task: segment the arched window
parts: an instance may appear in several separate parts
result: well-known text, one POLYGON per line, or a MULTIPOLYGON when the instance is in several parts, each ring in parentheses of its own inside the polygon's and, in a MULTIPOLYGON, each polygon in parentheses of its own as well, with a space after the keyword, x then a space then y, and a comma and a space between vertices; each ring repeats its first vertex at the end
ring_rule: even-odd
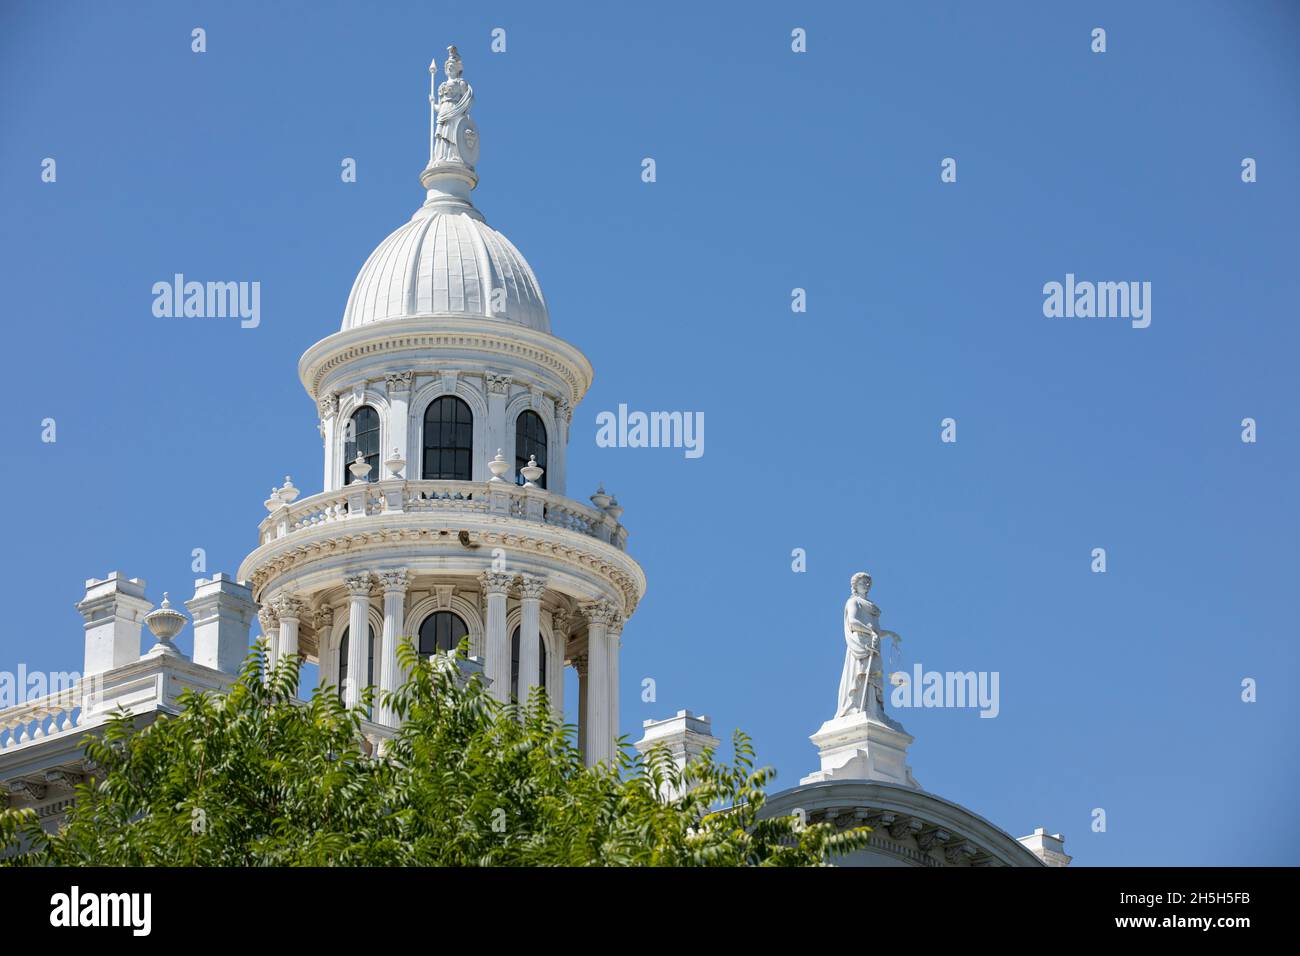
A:
POLYGON ((426 618, 420 626, 418 648, 420 655, 428 656, 437 651, 445 652, 455 649, 468 632, 467 626, 460 616, 450 611, 437 611, 426 618))
POLYGON ((352 475, 349 467, 360 453, 371 467, 367 480, 374 481, 379 480, 380 451, 380 418, 375 409, 369 406, 361 406, 356 410, 347 423, 345 437, 343 471, 343 483, 348 484, 355 480, 352 475))
MULTIPOLYGON (((535 456, 538 466, 547 469, 547 435, 545 425, 541 417, 533 410, 524 410, 516 420, 515 470, 517 484, 526 483, 521 470, 529 464, 530 456, 535 456)), ((546 488, 548 475, 544 472, 538 483, 541 488, 546 488)))
POLYGON ((473 416, 468 404, 457 397, 448 395, 436 399, 426 409, 424 423, 422 478, 427 479, 472 480, 473 416))
MULTIPOLYGON (((345 628, 340 641, 338 657, 337 684, 340 699, 344 699, 344 688, 349 675, 348 659, 349 651, 349 636, 350 628, 345 628)), ((375 635, 373 627, 369 627, 368 675, 367 682, 364 686, 373 686, 375 682, 374 677, 374 665, 375 635)))
MULTIPOLYGON (((520 661, 521 629, 517 626, 513 632, 511 642, 511 699, 518 699, 520 661)), ((547 685, 547 655, 545 641, 540 632, 538 636, 539 646, 538 656, 539 664, 538 683, 544 690, 547 685)))

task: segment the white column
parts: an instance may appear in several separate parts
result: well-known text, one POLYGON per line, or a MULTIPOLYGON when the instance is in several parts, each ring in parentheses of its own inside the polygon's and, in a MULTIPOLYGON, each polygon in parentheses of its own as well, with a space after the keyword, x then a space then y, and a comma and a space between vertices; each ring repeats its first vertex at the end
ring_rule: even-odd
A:
POLYGON ((582 609, 588 620, 588 683, 585 746, 586 763, 590 766, 600 762, 607 762, 613 759, 613 740, 611 736, 609 651, 607 629, 614 612, 608 601, 600 601, 583 605, 582 609))
POLYGON ((367 668, 369 656, 369 621, 368 617, 369 601, 372 580, 369 571, 344 579, 349 595, 348 677, 344 690, 344 704, 349 707, 356 706, 360 701, 361 692, 367 684, 367 668))
POLYGON ((521 586, 520 659, 517 699, 522 703, 526 702, 534 687, 539 684, 540 666, 540 603, 546 588, 545 578, 523 575, 521 586))
POLYGON ((376 718, 378 722, 396 726, 396 715, 383 701, 386 695, 395 692, 400 686, 404 679, 397 655, 398 645, 405 633, 404 608, 408 583, 408 572, 404 569, 379 572, 380 583, 383 589, 383 628, 381 640, 380 700, 375 709, 376 718))
POLYGON ((280 593, 272 600, 272 606, 279 620, 279 633, 276 663, 291 656, 297 656, 299 652, 299 634, 300 618, 305 607, 304 602, 292 594, 280 593))
POLYGON ((510 693, 511 647, 506 628, 507 606, 507 593, 513 576, 503 572, 485 571, 480 576, 480 582, 487 596, 486 632, 485 639, 485 675, 490 682, 489 691, 498 701, 508 702, 510 693))
POLYGON ((555 418, 557 434, 551 437, 548 446, 548 467, 547 482, 548 490, 556 494, 566 495, 566 463, 568 438, 572 409, 568 402, 562 400, 555 403, 555 418))
POLYGON ((588 659, 586 655, 578 655, 574 661, 574 667, 578 676, 578 747, 585 759, 587 751, 586 746, 588 719, 589 683, 589 674, 588 659))
POLYGON ((386 444, 381 448, 380 463, 382 473, 381 478, 386 480, 390 477, 387 467, 382 464, 396 451, 400 457, 407 461, 407 466, 403 470, 402 476, 408 479, 419 472, 418 464, 414 469, 408 450, 409 418, 409 399, 413 373, 409 371, 386 375, 387 396, 389 403, 386 444))
MULTIPOLYGON (((510 376, 487 373, 484 378, 488 393, 487 450, 487 459, 493 458, 499 448, 505 459, 511 463, 511 472, 507 475, 508 480, 514 480, 513 466, 515 459, 514 447, 506 448, 506 406, 508 401, 511 382, 510 376)), ((475 461, 475 469, 482 468, 486 472, 486 461, 480 463, 475 461)), ((476 480, 486 480, 487 474, 479 475, 476 471, 475 476, 476 480)))
POLYGON ((261 607, 258 612, 258 618, 262 633, 262 637, 266 643, 263 677, 264 681, 269 675, 270 669, 274 667, 279 658, 279 623, 278 616, 275 610, 269 603, 261 607))
POLYGON ((607 630, 607 662, 609 674, 608 683, 609 703, 608 707, 609 729, 609 739, 611 743, 611 756, 619 735, 620 725, 620 704, 619 691, 621 635, 624 621, 621 613, 613 612, 607 630))
POLYGON ((319 671, 319 679, 325 683, 337 685, 337 650, 331 646, 334 610, 329 605, 325 605, 317 610, 313 623, 317 645, 316 659, 319 671))
POLYGON ((332 393, 319 399, 318 404, 321 420, 319 431, 323 441, 324 475, 322 489, 326 491, 334 490, 340 487, 342 482, 341 467, 337 459, 339 453, 336 446, 338 399, 336 394, 332 393))
POLYGON ((552 614, 551 621, 552 644, 548 649, 548 668, 547 689, 553 715, 563 723, 564 710, 565 657, 569 624, 568 615, 562 612, 552 614))

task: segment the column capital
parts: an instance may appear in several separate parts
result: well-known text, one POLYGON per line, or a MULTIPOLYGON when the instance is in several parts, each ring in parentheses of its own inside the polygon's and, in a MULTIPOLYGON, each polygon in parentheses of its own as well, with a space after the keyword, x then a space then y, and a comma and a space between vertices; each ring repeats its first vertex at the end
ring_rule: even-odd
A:
POLYGON ((333 624, 333 608, 328 605, 324 605, 315 612, 313 624, 317 632, 331 628, 333 624))
POLYGON ((488 594, 499 593, 504 594, 508 592, 513 582, 514 576, 505 572, 485 571, 480 574, 479 579, 484 592, 488 594))
POLYGON ((389 569, 378 573, 378 578, 384 593, 404 593, 409 585, 409 573, 407 569, 389 569))
POLYGON ((581 612, 587 619, 589 624, 610 627, 618 614, 614 604, 606 599, 592 602, 587 602, 580 605, 581 612))
POLYGON ((332 392, 323 396, 318 399, 318 407, 320 416, 323 421, 331 419, 337 415, 339 406, 339 401, 337 393, 332 392))
POLYGON ((523 574, 520 578, 519 589, 521 597, 526 600, 541 600, 547 588, 547 581, 545 577, 535 575, 523 574))
POLYGON ((355 575, 349 576, 345 578, 345 585, 348 592, 352 597, 369 596, 373 583, 373 575, 369 572, 362 572, 355 575))
POLYGON ((500 394, 508 394, 513 379, 508 375, 489 372, 485 372, 484 375, 485 384, 489 393, 500 394))
POLYGON ((571 663, 579 677, 586 677, 588 673, 588 656, 585 654, 575 656, 572 660, 571 663))
POLYGON ((274 607, 269 604, 263 604, 259 609, 257 613, 259 624, 264 635, 279 627, 279 616, 274 607))
POLYGON ((290 619, 299 620, 306 608, 305 602, 289 592, 278 592, 269 602, 271 608, 276 617, 280 620, 290 619))
POLYGON ((552 632, 557 635, 567 637, 569 633, 569 628, 571 620, 569 613, 562 610, 558 610, 551 613, 552 632))

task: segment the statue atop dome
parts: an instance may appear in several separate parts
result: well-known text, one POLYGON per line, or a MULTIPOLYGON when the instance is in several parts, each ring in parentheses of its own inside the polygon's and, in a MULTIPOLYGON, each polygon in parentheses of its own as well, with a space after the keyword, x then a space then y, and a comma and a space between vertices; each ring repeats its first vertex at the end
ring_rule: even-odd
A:
POLYGON ((873 581, 868 573, 860 572, 852 577, 850 595, 844 607, 844 635, 846 651, 838 697, 836 718, 858 713, 878 718, 884 715, 883 684, 883 671, 881 659, 881 638, 893 638, 896 647, 899 639, 896 633, 879 628, 880 608, 867 598, 873 581))
MULTIPOLYGON (((477 160, 479 143, 477 130, 469 114, 473 101, 473 89, 463 77, 463 65, 456 47, 452 45, 447 48, 448 55, 444 68, 447 77, 430 97, 434 110, 434 126, 429 167, 445 164, 465 165, 472 169, 477 160)), ((436 75, 436 61, 430 65, 431 76, 436 75)))

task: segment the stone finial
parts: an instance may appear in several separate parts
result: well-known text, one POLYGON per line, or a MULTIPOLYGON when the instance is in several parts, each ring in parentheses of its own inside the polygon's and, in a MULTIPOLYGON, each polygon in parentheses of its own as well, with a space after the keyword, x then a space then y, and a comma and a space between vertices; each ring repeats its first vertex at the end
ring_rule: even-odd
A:
POLYGON ((544 473, 544 469, 537 464, 536 455, 530 455, 529 461, 527 465, 520 469, 521 474, 525 480, 525 487, 534 488, 539 487, 536 483, 544 473))
POLYGON ((367 480, 372 469, 370 464, 365 460, 365 456, 358 452, 356 459, 347 468, 352 475, 355 481, 362 482, 367 480))
POLYGON ((171 607, 168 593, 164 592, 163 602, 158 607, 145 616, 144 622, 158 642, 148 651, 148 656, 181 656, 179 651, 172 642, 175 637, 182 629, 187 621, 187 616, 171 607))
POLYGON ((503 457, 502 450, 498 448, 495 458, 489 461, 488 468, 492 475, 490 481, 497 482, 505 482, 504 475, 510 470, 510 463, 503 457))

